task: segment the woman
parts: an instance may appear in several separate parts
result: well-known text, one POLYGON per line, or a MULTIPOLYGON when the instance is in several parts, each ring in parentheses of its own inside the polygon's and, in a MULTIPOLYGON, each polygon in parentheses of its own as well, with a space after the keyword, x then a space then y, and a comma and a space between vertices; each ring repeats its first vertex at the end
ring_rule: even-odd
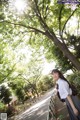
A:
POLYGON ((70 84, 59 70, 55 69, 53 70, 52 71, 52 75, 54 80, 56 81, 57 89, 58 97, 62 100, 60 101, 65 101, 67 106, 70 117, 70 120, 80 120, 80 102, 77 96, 75 95, 77 94, 73 94, 73 90, 70 85, 70 84))

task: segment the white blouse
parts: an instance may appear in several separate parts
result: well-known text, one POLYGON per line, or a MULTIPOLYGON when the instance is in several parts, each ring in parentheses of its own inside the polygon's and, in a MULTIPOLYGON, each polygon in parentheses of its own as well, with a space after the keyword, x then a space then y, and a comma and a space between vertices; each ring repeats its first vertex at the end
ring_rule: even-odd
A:
POLYGON ((72 91, 71 88, 70 88, 68 83, 60 78, 59 78, 57 82, 58 86, 59 86, 58 91, 60 95, 61 99, 63 99, 67 98, 68 95, 72 95, 72 91))

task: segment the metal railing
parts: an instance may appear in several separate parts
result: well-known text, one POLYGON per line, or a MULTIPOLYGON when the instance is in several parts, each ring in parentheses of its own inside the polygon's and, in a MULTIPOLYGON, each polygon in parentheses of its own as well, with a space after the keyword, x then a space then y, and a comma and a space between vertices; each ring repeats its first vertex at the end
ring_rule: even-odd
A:
POLYGON ((55 95, 53 94, 50 98, 48 109, 48 111, 47 120, 57 120, 56 112, 55 107, 56 109, 55 104, 55 95))

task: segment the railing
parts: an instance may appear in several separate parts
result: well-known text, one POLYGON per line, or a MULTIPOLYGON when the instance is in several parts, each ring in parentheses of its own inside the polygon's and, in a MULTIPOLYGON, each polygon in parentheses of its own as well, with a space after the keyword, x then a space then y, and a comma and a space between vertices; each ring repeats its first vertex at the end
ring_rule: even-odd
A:
POLYGON ((53 94, 50 99, 48 109, 48 113, 47 120, 57 120, 56 111, 55 107, 56 109, 55 102, 55 95, 53 94))

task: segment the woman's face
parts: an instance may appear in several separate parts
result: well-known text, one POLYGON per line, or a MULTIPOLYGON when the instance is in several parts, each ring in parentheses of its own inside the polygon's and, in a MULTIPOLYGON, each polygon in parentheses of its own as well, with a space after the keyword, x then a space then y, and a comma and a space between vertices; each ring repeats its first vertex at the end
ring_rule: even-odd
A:
POLYGON ((56 72, 55 74, 54 71, 52 75, 54 80, 57 81, 59 78, 59 73, 56 72))

